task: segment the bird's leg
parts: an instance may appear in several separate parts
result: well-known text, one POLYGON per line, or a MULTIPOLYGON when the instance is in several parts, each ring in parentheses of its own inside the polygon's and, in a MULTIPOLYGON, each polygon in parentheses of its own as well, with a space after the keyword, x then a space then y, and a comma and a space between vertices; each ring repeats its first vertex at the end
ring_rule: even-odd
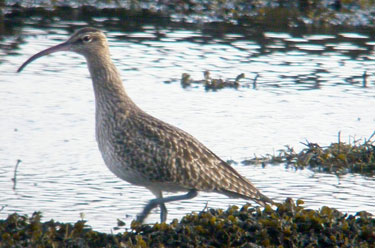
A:
POLYGON ((168 212, 166 207, 164 203, 163 203, 159 205, 160 207, 161 212, 160 215, 161 223, 164 222, 166 222, 167 216, 167 212, 168 212))
POLYGON ((146 205, 141 214, 137 216, 137 221, 141 223, 143 223, 144 219, 149 215, 150 211, 159 205, 160 205, 161 211, 161 221, 165 221, 167 217, 167 211, 165 205, 165 203, 181 200, 191 199, 198 195, 197 190, 193 189, 186 194, 176 196, 172 196, 164 198, 157 198, 152 200, 146 205))
MULTIPOLYGON (((167 212, 168 212, 166 207, 165 204, 159 204, 160 210, 161 210, 160 215, 161 223, 166 221, 167 216, 167 212)), ((163 194, 161 190, 151 188, 152 193, 157 197, 155 198, 163 198, 163 194)))

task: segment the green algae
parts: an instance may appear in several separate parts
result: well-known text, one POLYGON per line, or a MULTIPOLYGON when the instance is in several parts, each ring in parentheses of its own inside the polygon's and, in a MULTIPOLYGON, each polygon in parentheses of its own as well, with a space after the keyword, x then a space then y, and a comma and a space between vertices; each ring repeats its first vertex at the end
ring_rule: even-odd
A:
POLYGON ((363 211, 352 215, 348 215, 330 207, 324 206, 318 210, 306 209, 302 200, 294 201, 288 198, 284 203, 278 203, 276 207, 267 206, 264 208, 252 207, 249 203, 241 207, 231 206, 227 210, 219 209, 209 209, 196 213, 192 213, 185 216, 179 221, 175 219, 170 224, 158 223, 151 225, 142 225, 137 222, 133 221, 130 229, 126 229, 123 233, 109 234, 97 232, 85 225, 85 221, 81 220, 73 224, 56 222, 52 220, 45 222, 41 222, 41 215, 38 211, 31 216, 15 214, 10 214, 6 220, 0 220, 0 247, 370 247, 375 241, 375 220, 371 214, 363 211))

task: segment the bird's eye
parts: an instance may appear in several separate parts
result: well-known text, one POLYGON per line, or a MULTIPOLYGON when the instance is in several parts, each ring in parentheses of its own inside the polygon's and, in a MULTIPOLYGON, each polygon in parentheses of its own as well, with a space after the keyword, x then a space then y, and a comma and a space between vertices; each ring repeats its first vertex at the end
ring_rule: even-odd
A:
POLYGON ((92 40, 91 36, 87 35, 82 38, 83 42, 88 43, 92 41, 92 40))

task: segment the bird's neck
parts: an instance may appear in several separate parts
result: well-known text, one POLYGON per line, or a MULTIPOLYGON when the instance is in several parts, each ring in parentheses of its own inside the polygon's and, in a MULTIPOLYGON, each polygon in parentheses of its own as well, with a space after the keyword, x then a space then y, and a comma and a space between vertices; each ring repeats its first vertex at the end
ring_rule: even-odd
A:
POLYGON ((99 54, 98 56, 90 55, 93 57, 87 58, 89 70, 92 78, 95 95, 96 105, 96 111, 99 112, 103 111, 108 113, 109 112, 128 112, 132 109, 137 108, 133 101, 129 97, 126 93, 121 80, 120 74, 110 58, 109 54, 99 54))

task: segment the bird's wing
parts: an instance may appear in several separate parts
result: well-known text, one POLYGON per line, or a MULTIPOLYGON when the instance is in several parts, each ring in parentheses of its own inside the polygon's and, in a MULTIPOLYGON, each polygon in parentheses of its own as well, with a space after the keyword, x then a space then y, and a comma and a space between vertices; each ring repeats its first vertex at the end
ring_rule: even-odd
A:
POLYGON ((186 132, 151 116, 144 112, 141 112, 131 118, 128 118, 127 122, 134 122, 123 125, 128 125, 126 129, 129 134, 120 136, 132 135, 131 143, 127 144, 127 148, 120 148, 128 150, 127 156, 132 158, 132 164, 138 166, 137 170, 143 170, 149 181, 168 183, 172 183, 187 189, 196 189, 202 191, 212 191, 225 194, 231 197, 237 197, 255 200, 256 201, 271 201, 260 193, 247 179, 243 177, 233 168, 221 159, 195 138, 186 132), (137 127, 133 129, 129 129, 128 127, 137 127))

